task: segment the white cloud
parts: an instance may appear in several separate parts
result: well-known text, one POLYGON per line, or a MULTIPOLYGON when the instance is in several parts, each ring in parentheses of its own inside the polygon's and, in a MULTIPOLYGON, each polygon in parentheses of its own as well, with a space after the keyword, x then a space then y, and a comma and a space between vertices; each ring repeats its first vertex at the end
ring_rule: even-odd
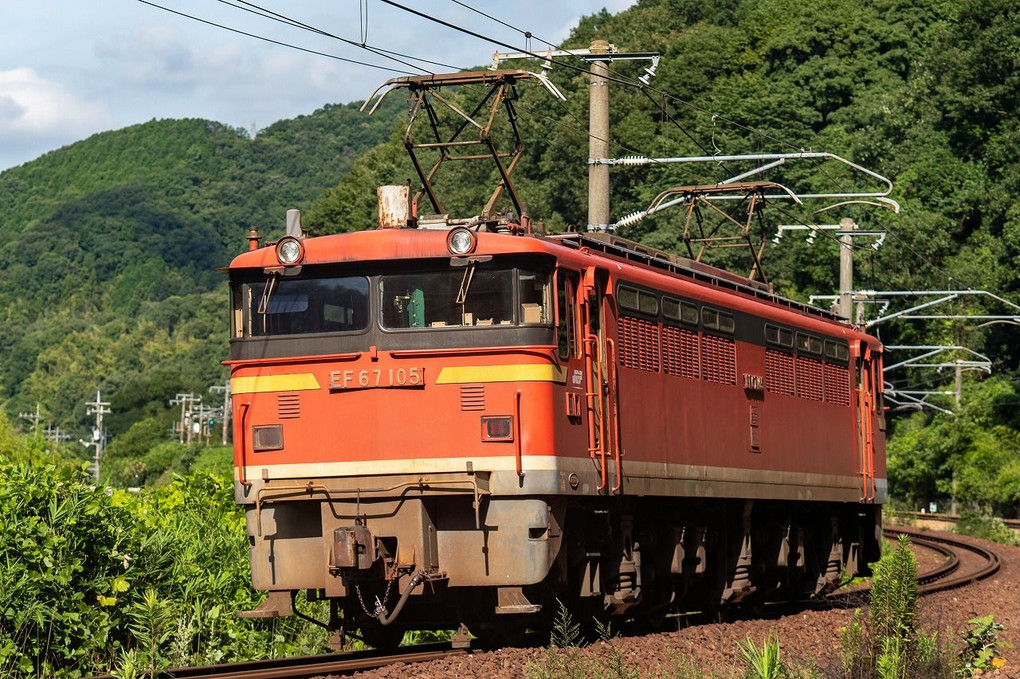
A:
POLYGON ((59 84, 42 79, 33 69, 22 67, 0 73, 0 138, 7 138, 15 135, 75 137, 109 123, 111 118, 104 106, 79 99, 70 94, 59 84))
POLYGON ((23 162, 46 151, 82 138, 97 131, 111 128, 115 124, 106 106, 81 99, 68 92, 62 85, 42 78, 31 68, 21 67, 0 72, 0 169, 23 162))

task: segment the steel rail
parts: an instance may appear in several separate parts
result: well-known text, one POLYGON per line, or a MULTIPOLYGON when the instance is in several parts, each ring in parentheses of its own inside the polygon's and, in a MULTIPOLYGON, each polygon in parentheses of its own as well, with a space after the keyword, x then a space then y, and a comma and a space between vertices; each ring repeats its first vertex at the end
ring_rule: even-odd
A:
POLYGON ((919 577, 918 594, 928 594, 964 586, 988 577, 998 572, 1001 566, 1001 560, 997 553, 983 547, 947 537, 932 534, 908 528, 899 527, 884 529, 885 535, 907 535, 913 542, 930 547, 935 544, 949 545, 954 551, 960 549, 969 551, 983 558, 985 563, 978 569, 966 573, 924 581, 919 577))
MULTIPOLYGON (((465 648, 452 648, 449 643, 416 645, 381 655, 376 651, 362 651, 344 654, 329 654, 244 662, 197 667, 174 668, 158 671, 152 675, 154 679, 300 679, 326 675, 345 675, 360 671, 374 669, 397 663, 412 663, 425 662, 455 655, 463 655, 470 651, 465 648)), ((101 675, 90 679, 113 679, 112 675, 101 675)))
MULTIPOLYGON (((882 529, 885 537, 896 537, 900 535, 907 535, 913 545, 934 551, 944 556, 946 561, 933 569, 917 575, 918 595, 924 595, 964 586, 990 576, 1000 569, 1000 561, 999 556, 990 550, 947 537, 933 535, 929 533, 900 527, 882 529), (983 558, 985 563, 978 569, 959 574, 961 564, 959 550, 966 550, 974 553, 983 558)), ((815 602, 825 607, 856 607, 866 604, 871 584, 848 591, 838 590, 815 602)))

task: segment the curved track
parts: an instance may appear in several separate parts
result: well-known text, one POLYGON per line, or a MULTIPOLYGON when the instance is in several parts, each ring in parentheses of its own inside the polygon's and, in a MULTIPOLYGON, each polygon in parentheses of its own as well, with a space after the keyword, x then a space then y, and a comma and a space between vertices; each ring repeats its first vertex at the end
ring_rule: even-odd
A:
MULTIPOLYGON (((343 675, 398 663, 418 663, 471 652, 465 648, 453 648, 449 643, 412 646, 382 655, 375 650, 335 655, 321 655, 168 670, 158 673, 157 677, 180 679, 240 679, 244 678, 265 679, 298 679, 326 675, 343 675)), ((918 594, 928 594, 966 585, 990 576, 1000 569, 1000 559, 996 553, 983 547, 944 536, 901 527, 884 529, 886 537, 894 538, 906 534, 914 545, 937 552, 946 560, 936 568, 918 575, 918 594), (981 566, 964 568, 960 551, 973 553, 982 559, 981 566)), ((825 599, 827 605, 839 604, 844 598, 847 605, 859 605, 866 588, 834 594, 825 599)), ((113 679, 105 676, 95 679, 113 679)))
POLYGON ((997 572, 1001 565, 999 555, 986 548, 949 537, 902 527, 884 529, 886 537, 906 535, 911 539, 912 543, 947 555, 947 562, 938 568, 918 576, 918 592, 922 595, 964 586, 990 576, 997 572), (959 574, 961 562, 959 555, 960 550, 975 554, 982 559, 982 565, 959 574))
MULTIPOLYGON (((168 669, 155 674, 154 679, 301 679, 325 675, 345 675, 398 663, 414 663, 440 659, 449 656, 467 653, 468 649, 454 648, 448 643, 418 645, 401 649, 381 655, 376 650, 341 654, 330 654, 245 662, 197 667, 168 669)), ((92 679, 114 679, 109 675, 103 675, 92 679)))

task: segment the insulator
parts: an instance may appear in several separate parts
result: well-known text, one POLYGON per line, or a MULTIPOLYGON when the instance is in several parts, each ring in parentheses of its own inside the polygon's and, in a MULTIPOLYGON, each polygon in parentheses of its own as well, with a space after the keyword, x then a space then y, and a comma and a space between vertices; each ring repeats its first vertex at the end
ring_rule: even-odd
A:
POLYGON ((633 166, 647 164, 649 161, 647 157, 639 156, 626 156, 617 160, 615 164, 624 165, 631 165, 633 166))
POLYGON ((624 217, 617 221, 615 226, 618 228, 625 227, 638 222, 647 215, 647 211, 639 211, 624 217))

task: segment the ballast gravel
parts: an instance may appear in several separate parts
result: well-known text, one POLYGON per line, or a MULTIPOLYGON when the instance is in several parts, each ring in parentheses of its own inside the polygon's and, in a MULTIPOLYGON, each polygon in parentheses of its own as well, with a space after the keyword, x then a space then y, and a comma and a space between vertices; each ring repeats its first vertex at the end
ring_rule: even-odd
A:
MULTIPOLYGON (((717 624, 704 624, 643 636, 621 636, 576 649, 516 648, 477 653, 414 665, 397 665, 354 675, 363 679, 399 678, 438 679, 496 678, 500 679, 570 677, 683 677, 728 678, 740 676, 745 668, 741 662, 739 644, 751 640, 760 647, 769 635, 779 638, 783 660, 794 668, 817 667, 823 676, 834 676, 839 665, 840 631, 852 621, 852 609, 803 611, 772 619, 748 620, 717 624)), ((989 547, 998 553, 1003 564, 998 574, 968 586, 920 598, 918 621, 927 632, 940 632, 948 643, 962 649, 962 637, 972 618, 992 614, 1005 628, 998 638, 1013 645, 1000 647, 999 655, 1006 660, 1006 665, 983 676, 1020 678, 1020 548, 952 536, 989 547)), ((915 548, 920 573, 931 569, 938 560, 927 550, 915 548)), ((966 556, 961 566, 969 567, 966 556)))

